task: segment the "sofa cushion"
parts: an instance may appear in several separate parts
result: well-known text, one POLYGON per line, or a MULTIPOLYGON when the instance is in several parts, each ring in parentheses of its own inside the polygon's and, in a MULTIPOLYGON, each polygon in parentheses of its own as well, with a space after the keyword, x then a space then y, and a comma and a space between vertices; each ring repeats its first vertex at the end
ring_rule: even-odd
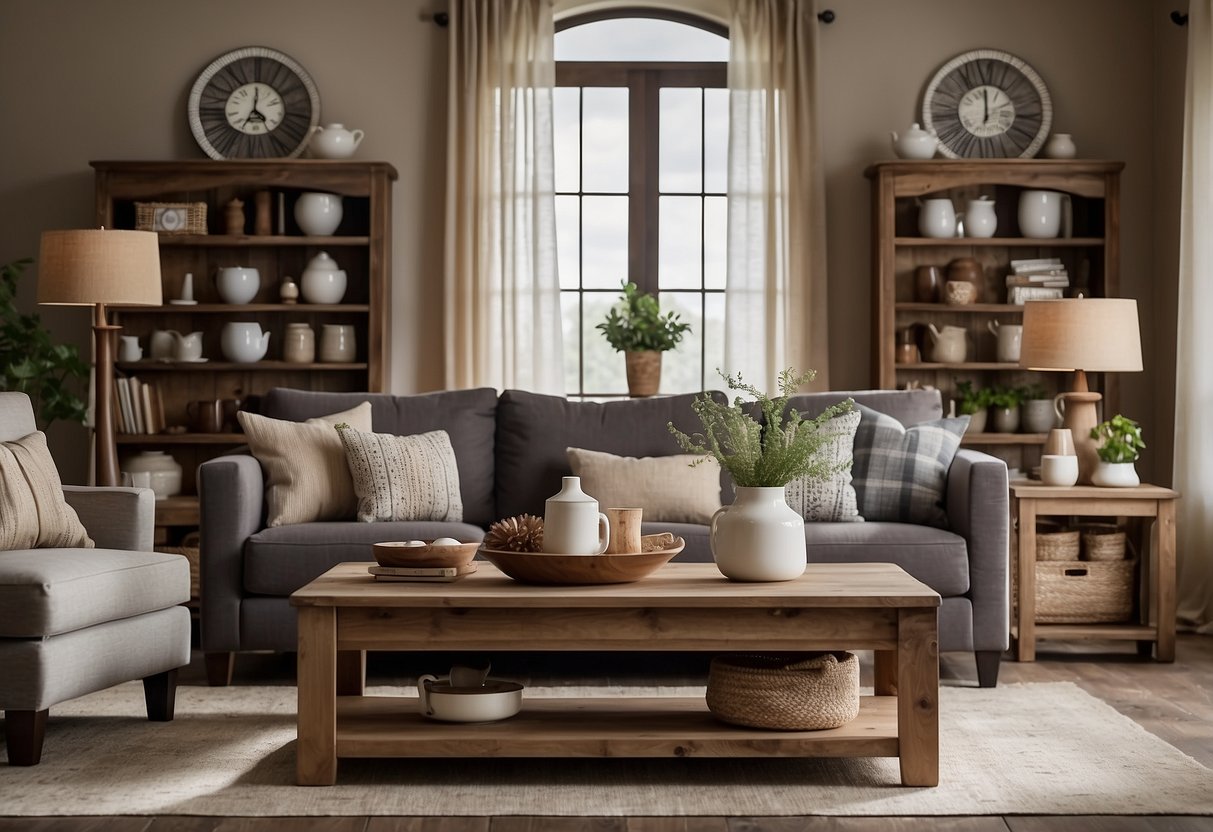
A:
POLYGON ((948 471, 969 421, 969 416, 936 420, 907 428, 891 417, 858 405, 862 417, 855 441, 854 483, 859 503, 860 514, 867 520, 902 522, 947 527, 947 518, 944 505, 948 471))
POLYGON ((963 595, 969 588, 968 555, 965 540, 952 532, 928 526, 885 522, 859 523, 808 523, 805 528, 809 563, 830 563, 879 562, 893 563, 943 596, 963 595))
POLYGON ((568 448, 567 453, 573 474, 582 478, 582 490, 598 500, 601 508, 641 507, 644 518, 651 521, 706 524, 720 507, 720 466, 714 457, 689 454, 655 457, 628 457, 580 448, 568 448))
POLYGON ((358 431, 346 425, 338 425, 338 431, 344 448, 357 500, 357 520, 364 522, 423 520, 461 522, 463 513, 456 460, 447 433, 441 430, 406 436, 358 431))
POLYGON ((483 530, 466 522, 404 521, 369 523, 352 522, 321 522, 265 529, 251 536, 246 543, 244 554, 244 586, 249 593, 279 596, 288 596, 338 563, 353 561, 373 562, 372 543, 417 539, 430 540, 446 536, 465 542, 476 542, 483 538, 483 530))
MULTIPOLYGON (((669 456, 684 453, 666 428, 669 422, 690 434, 703 429, 691 406, 696 394, 597 403, 572 401, 560 397, 507 389, 499 398, 497 418, 496 490, 498 515, 506 517, 527 513, 543 516, 545 500, 559 490, 561 477, 572 475, 566 449, 576 447, 630 457, 669 456)), ((733 493, 727 475, 722 474, 722 501, 731 502, 733 493)), ((723 393, 713 392, 713 397, 723 402, 723 393)))
POLYGON ((465 522, 485 527, 498 517, 494 503, 494 445, 496 429, 497 393, 491 387, 401 396, 379 393, 335 393, 273 388, 262 399, 262 413, 270 417, 297 421, 350 407, 361 401, 370 401, 372 408, 372 431, 402 435, 418 434, 439 429, 447 431, 457 462, 465 522))
POLYGON ((53 548, 0 552, 0 637, 36 638, 61 634, 104 622, 171 607, 190 599, 189 562, 179 555, 103 549, 53 548))
POLYGON ((341 520, 354 518, 357 502, 344 449, 334 425, 347 422, 357 429, 371 430, 370 405, 363 401, 344 411, 308 419, 304 424, 243 412, 237 414, 252 452, 266 472, 266 491, 267 525, 274 526, 312 522, 318 520, 341 520))
POLYGON ((0 443, 0 550, 18 550, 49 547, 91 547, 95 544, 88 536, 76 513, 65 501, 61 481, 47 445, 45 434, 36 431, 16 440, 0 443))
POLYGON ((822 434, 829 437, 818 450, 816 457, 830 467, 831 474, 823 478, 801 477, 791 481, 785 487, 785 499, 789 506, 805 520, 811 522, 855 522, 864 520, 859 514, 856 494, 852 481, 854 438, 862 416, 856 409, 830 419, 821 429, 822 434))

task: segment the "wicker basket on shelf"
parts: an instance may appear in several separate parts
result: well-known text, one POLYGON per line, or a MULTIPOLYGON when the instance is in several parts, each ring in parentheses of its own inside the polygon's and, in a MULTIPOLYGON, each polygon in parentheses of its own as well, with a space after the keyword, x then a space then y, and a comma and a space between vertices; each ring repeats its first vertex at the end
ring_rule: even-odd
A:
POLYGON ((1041 623, 1080 624, 1091 623, 1112 623, 1128 621, 1132 614, 1137 560, 1114 561, 1036 562, 1036 598, 1035 621, 1041 623))
POLYGON ((786 730, 812 730, 836 728, 854 719, 859 712, 859 665, 856 655, 845 652, 825 652, 792 659, 785 657, 748 655, 718 656, 711 661, 706 696, 708 708, 720 720, 741 726, 786 730))
POLYGON ((1038 530, 1036 537, 1036 561, 1059 562, 1078 561, 1080 553, 1080 534, 1078 530, 1063 529, 1053 526, 1048 526, 1049 531, 1038 530))
POLYGON ((1085 561, 1123 561, 1126 557, 1126 533, 1114 526, 1108 525, 1093 525, 1082 528, 1082 556, 1085 561))
POLYGON ((183 234, 204 235, 208 233, 207 224, 207 204, 203 202, 180 203, 136 202, 136 230, 155 231, 164 234, 183 234))

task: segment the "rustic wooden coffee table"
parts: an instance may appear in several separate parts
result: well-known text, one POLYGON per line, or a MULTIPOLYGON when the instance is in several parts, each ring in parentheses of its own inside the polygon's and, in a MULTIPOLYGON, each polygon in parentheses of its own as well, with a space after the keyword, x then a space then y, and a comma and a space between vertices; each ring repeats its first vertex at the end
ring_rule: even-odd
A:
POLYGON ((299 617, 297 782, 301 785, 333 785, 336 780, 338 758, 472 756, 528 757, 797 756, 899 756, 902 784, 931 787, 938 784, 938 595, 892 564, 813 564, 798 580, 776 583, 732 583, 711 564, 670 564, 639 583, 603 586, 528 586, 513 581, 488 564, 456 583, 385 583, 372 581, 364 563, 343 563, 292 595, 299 617), (687 650, 720 652, 867 649, 875 651, 875 695, 863 698, 858 718, 839 729, 806 732, 745 729, 716 721, 701 698, 529 698, 515 718, 489 724, 455 724, 426 721, 412 698, 363 696, 366 650, 523 650, 565 651, 687 650))

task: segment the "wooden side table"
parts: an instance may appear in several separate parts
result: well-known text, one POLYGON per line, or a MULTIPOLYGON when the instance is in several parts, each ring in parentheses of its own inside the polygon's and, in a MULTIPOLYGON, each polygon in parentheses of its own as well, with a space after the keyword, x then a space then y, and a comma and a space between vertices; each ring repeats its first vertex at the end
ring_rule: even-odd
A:
POLYGON ((1055 487, 1027 481, 1011 482, 1012 569, 1016 571, 1018 590, 1017 612, 1012 611, 1011 634, 1018 661, 1034 661, 1037 638, 1062 639, 1111 639, 1136 641, 1141 654, 1148 655, 1152 646, 1157 661, 1175 661, 1176 551, 1175 503, 1178 493, 1168 488, 1145 484, 1130 489, 1089 486, 1055 487), (1038 516, 1092 516, 1133 518, 1138 521, 1127 529, 1131 536, 1135 530, 1137 549, 1141 553, 1138 620, 1120 624, 1036 624, 1036 531, 1038 516))

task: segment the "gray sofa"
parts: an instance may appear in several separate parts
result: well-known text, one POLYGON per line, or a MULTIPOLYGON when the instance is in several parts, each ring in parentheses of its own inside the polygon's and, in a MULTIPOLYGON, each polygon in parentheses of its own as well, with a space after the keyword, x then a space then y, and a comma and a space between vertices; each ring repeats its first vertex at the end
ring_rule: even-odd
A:
MULTIPOLYGON (((478 541, 491 521, 525 512, 542 516, 545 499, 557 490, 561 477, 570 473, 565 448, 572 446, 636 457, 681 453, 666 428, 669 421, 688 433, 699 427, 688 395, 591 404, 519 391, 463 390, 408 396, 273 390, 263 399, 261 412, 268 417, 298 421, 337 412, 369 399, 375 432, 405 434, 441 429, 448 431, 458 464, 465 517, 462 523, 408 522, 391 523, 321 522, 264 528, 263 472, 254 457, 238 454, 216 458, 200 465, 202 644, 212 685, 230 683, 233 653, 248 650, 292 651, 296 646, 295 616, 288 595, 340 561, 369 560, 372 542, 445 536, 478 541)), ((980 685, 996 685, 999 657, 1008 644, 1008 497, 1006 464, 990 455, 962 448, 949 469, 946 499, 949 529, 885 522, 805 524, 809 562, 894 562, 941 594, 940 650, 975 652, 980 685)), ((911 425, 942 417, 941 400, 936 390, 821 393, 796 396, 790 405, 812 415, 846 397, 911 425)), ((687 539, 680 561, 711 561, 706 525, 644 523, 644 533, 669 530, 687 539)), ((732 500, 732 487, 722 475, 722 501, 732 500)))

